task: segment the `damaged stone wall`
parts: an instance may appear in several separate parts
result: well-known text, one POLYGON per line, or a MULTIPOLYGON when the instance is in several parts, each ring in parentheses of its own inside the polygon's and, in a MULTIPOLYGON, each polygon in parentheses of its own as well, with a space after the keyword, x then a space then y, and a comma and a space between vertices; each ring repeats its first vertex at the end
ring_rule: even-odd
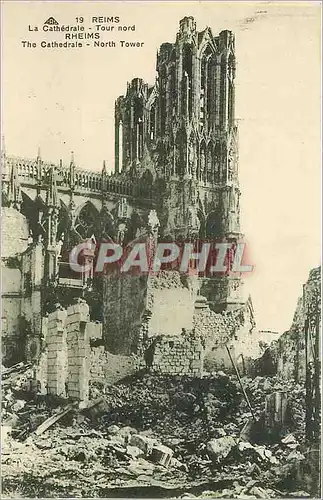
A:
POLYGON ((255 323, 251 299, 246 304, 233 310, 217 313, 212 310, 203 296, 197 295, 199 283, 196 277, 183 276, 178 271, 161 271, 158 275, 145 277, 129 276, 107 276, 105 287, 104 344, 108 350, 115 354, 130 355, 134 353, 140 357, 138 368, 148 367, 152 370, 161 373, 174 373, 197 374, 204 370, 211 371, 222 369, 232 370, 232 364, 228 356, 225 344, 229 341, 232 355, 241 366, 243 374, 246 370, 246 358, 250 355, 254 341, 255 323), (192 334, 189 338, 185 333, 192 334))
POLYGON ((2 295, 1 327, 2 331, 2 356, 4 364, 13 364, 25 359, 25 354, 24 350, 25 346, 24 339, 21 334, 22 325, 21 320, 21 310, 23 298, 23 292, 21 288, 22 273, 21 266, 21 254, 26 250, 28 243, 28 223, 26 217, 14 208, 2 207, 1 242, 1 272, 3 288, 2 295))
POLYGON ((195 299, 194 293, 194 289, 190 288, 185 277, 181 277, 180 273, 176 271, 162 272, 155 276, 150 277, 148 282, 147 299, 147 308, 150 313, 150 317, 148 325, 148 337, 163 335, 179 335, 183 329, 191 330, 193 326, 194 303, 195 299))
POLYGON ((130 355, 136 343, 139 329, 145 309, 147 289, 147 276, 134 276, 123 274, 117 276, 110 274, 105 277, 103 288, 103 314, 104 318, 103 327, 103 336, 106 348, 113 354, 121 354, 130 355))
POLYGON ((27 336, 25 331, 21 333, 25 336, 26 344, 26 357, 29 361, 33 362, 39 359, 40 349, 41 326, 42 316, 41 298, 43 281, 44 259, 42 244, 36 243, 31 243, 28 247, 21 255, 21 264, 22 272, 21 287, 23 295, 23 299, 21 305, 21 316, 29 323, 30 327, 29 335, 27 336))
POLYGON ((88 332, 92 329, 89 325, 89 307, 82 299, 78 299, 77 303, 68 307, 66 311, 57 303, 56 310, 49 314, 47 318, 43 318, 43 330, 44 346, 38 367, 37 376, 43 390, 45 384, 47 393, 57 396, 65 398, 77 399, 86 401, 89 397, 90 359, 90 345, 88 332))
POLYGON ((138 365, 138 359, 134 356, 114 355, 105 350, 102 337, 102 324, 97 322, 89 322, 89 305, 82 299, 77 299, 76 303, 64 309, 58 303, 55 310, 43 319, 42 326, 43 347, 36 371, 36 378, 40 384, 41 392, 64 398, 85 401, 89 399, 91 387, 97 383, 114 383, 135 372, 138 365))
POLYGON ((65 310, 58 309, 50 314, 49 313, 47 325, 47 372, 46 376, 47 382, 48 392, 62 397, 66 396, 66 384, 68 369, 66 327, 65 323, 67 315, 67 311, 65 310))
POLYGON ((140 351, 141 344, 150 338, 162 335, 180 335, 182 328, 192 329, 194 309, 194 293, 187 284, 182 282, 180 274, 175 272, 162 272, 155 276, 110 275, 105 278, 104 293, 104 341, 108 350, 114 354, 122 354, 129 355, 134 352, 140 351))
POLYGON ((306 372, 305 359, 305 318, 307 313, 310 319, 314 307, 320 307, 321 273, 321 267, 310 270, 309 277, 304 287, 304 294, 298 300, 291 327, 287 332, 283 333, 277 341, 273 341, 269 347, 255 364, 255 372, 260 375, 278 375, 287 379, 293 378, 297 381, 304 381, 306 372))
POLYGON ((29 228, 27 218, 14 208, 2 207, 2 233, 1 237, 2 247, 1 269, 2 275, 2 282, 5 286, 2 295, 2 330, 3 334, 2 353, 4 363, 9 365, 24 360, 34 362, 39 356, 39 352, 41 332, 41 291, 43 272, 43 253, 41 244, 29 243, 29 228))
POLYGON ((67 334, 68 364, 67 387, 67 393, 69 398, 87 401, 89 396, 89 341, 86 326, 89 320, 89 307, 85 302, 80 300, 77 304, 68 307, 67 312, 66 324, 67 334))
POLYGON ((202 374, 203 368, 203 360, 204 350, 200 339, 186 331, 183 335, 179 336, 164 335, 156 338, 146 353, 147 366, 149 367, 151 372, 159 374, 198 376, 202 374))
POLYGON ((199 296, 195 305, 194 326, 194 330, 198 336, 202 339, 205 347, 204 366, 204 371, 209 372, 220 370, 233 371, 232 363, 228 355, 226 345, 228 345, 232 356, 238 366, 242 375, 248 371, 248 358, 251 356, 254 349, 256 333, 254 315, 252 305, 250 298, 245 305, 237 309, 220 313, 216 313, 208 307, 205 297, 199 296))
POLYGON ((1 254, 3 258, 16 255, 23 252, 27 248, 28 242, 29 231, 27 218, 21 213, 13 207, 2 207, 1 254))

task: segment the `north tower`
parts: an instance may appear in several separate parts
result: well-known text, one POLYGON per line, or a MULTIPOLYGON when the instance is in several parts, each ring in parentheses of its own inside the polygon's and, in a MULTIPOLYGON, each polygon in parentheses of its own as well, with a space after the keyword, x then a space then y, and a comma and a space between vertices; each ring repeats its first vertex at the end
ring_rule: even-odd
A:
MULTIPOLYGON (((198 33, 193 17, 185 17, 180 22, 175 43, 163 43, 157 53, 155 86, 150 86, 137 77, 128 84, 126 94, 117 99, 115 109, 115 171, 117 175, 141 179, 144 184, 151 185, 156 194, 156 208, 161 222, 160 237, 177 239, 206 238, 223 238, 235 242, 242 237, 240 230, 240 193, 238 177, 238 132, 235 120, 235 81, 236 63, 234 34, 224 30, 214 37, 210 28, 198 33)), ((227 277, 207 279, 201 282, 201 290, 214 310, 223 310, 241 305, 241 277, 227 277)))

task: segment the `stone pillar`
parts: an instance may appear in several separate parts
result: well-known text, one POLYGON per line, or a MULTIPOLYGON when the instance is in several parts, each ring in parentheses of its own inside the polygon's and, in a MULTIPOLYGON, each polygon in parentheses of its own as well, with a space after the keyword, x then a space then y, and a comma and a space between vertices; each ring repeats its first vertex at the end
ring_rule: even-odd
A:
POLYGON ((49 393, 62 397, 66 397, 66 391, 65 387, 67 374, 67 357, 66 334, 65 323, 66 315, 66 311, 59 308, 57 310, 49 314, 48 319, 47 346, 48 351, 47 356, 47 385, 49 393))
POLYGON ((32 289, 31 293, 32 323, 32 329, 31 348, 32 356, 31 361, 35 362, 40 356, 42 328, 42 316, 41 318, 42 310, 41 301, 43 273, 44 265, 42 252, 43 252, 42 244, 37 243, 36 245, 32 247, 31 254, 31 273, 32 289))
POLYGON ((40 390, 42 394, 46 394, 48 370, 48 347, 47 343, 48 321, 48 317, 42 317, 42 349, 40 355, 38 364, 36 370, 36 379, 40 385, 40 390))
POLYGON ((67 384, 68 390, 68 396, 72 399, 87 401, 89 396, 89 361, 90 349, 87 329, 86 325, 89 320, 89 307, 83 299, 78 299, 77 304, 70 306, 67 310, 67 335, 68 357, 68 380, 67 384))

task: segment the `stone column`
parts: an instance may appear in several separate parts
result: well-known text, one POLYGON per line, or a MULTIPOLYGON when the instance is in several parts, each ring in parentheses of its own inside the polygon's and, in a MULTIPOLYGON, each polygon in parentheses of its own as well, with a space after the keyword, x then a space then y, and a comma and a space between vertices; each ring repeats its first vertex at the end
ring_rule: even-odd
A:
POLYGON ((62 310, 59 306, 55 311, 49 314, 48 319, 47 344, 48 351, 47 358, 47 385, 49 393, 62 397, 66 397, 66 391, 65 387, 67 374, 67 357, 66 334, 65 324, 66 314, 66 310, 62 310))
POLYGON ((40 355, 38 364, 36 370, 36 379, 40 385, 40 389, 42 394, 46 394, 47 384, 48 368, 48 347, 47 343, 48 321, 48 317, 43 317, 42 320, 42 349, 40 355))
POLYGON ((77 304, 70 306, 67 310, 67 318, 66 322, 67 326, 68 365, 68 396, 72 399, 87 401, 89 396, 89 358, 90 352, 88 335, 86 325, 89 320, 89 307, 83 299, 78 299, 77 304))

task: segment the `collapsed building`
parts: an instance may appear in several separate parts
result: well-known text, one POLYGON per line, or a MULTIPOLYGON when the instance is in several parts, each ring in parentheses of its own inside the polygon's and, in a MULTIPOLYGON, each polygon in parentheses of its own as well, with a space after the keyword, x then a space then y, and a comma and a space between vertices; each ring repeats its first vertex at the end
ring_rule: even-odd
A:
POLYGON ((150 86, 138 77, 128 83, 125 95, 117 98, 115 108, 115 172, 108 175, 105 163, 101 173, 76 168, 73 154, 69 166, 44 162, 39 151, 36 160, 8 156, 3 149, 2 198, 3 227, 2 246, 3 288, 2 304, 3 360, 8 365, 24 360, 41 362, 43 377, 51 391, 81 396, 81 386, 72 388, 72 381, 91 372, 85 366, 91 355, 97 368, 97 353, 104 360, 107 353, 135 360, 135 369, 145 366, 158 373, 197 374, 230 364, 224 346, 229 340, 234 358, 242 363, 244 355, 252 346, 255 323, 251 299, 244 299, 242 278, 239 274, 207 277, 183 276, 178 271, 162 272, 153 276, 95 275, 92 268, 81 274, 73 273, 68 262, 68 254, 74 246, 83 241, 114 241, 127 246, 137 237, 145 241, 199 241, 222 238, 233 244, 243 237, 240 226, 240 195, 238 171, 238 131, 235 119, 235 40, 231 31, 223 31, 214 37, 210 28, 198 33, 193 17, 181 19, 175 43, 163 43, 158 51, 156 85, 150 86))

